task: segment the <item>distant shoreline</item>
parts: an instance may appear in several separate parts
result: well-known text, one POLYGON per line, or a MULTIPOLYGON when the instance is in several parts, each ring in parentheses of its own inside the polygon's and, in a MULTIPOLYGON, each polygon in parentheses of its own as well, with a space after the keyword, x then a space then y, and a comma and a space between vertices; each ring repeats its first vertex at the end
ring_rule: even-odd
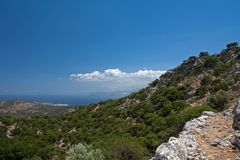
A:
POLYGON ((70 106, 85 105, 93 103, 96 103, 110 98, 99 97, 87 96, 51 96, 53 95, 48 96, 44 96, 40 95, 41 96, 33 95, 35 96, 23 95, 0 95, 0 100, 27 100, 32 101, 38 103, 50 105, 57 106, 70 106))

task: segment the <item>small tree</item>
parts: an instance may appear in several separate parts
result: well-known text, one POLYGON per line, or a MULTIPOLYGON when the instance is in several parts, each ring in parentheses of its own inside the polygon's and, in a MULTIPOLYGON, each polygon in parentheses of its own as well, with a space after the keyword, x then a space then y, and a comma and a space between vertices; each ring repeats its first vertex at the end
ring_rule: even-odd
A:
POLYGON ((214 56, 210 56, 205 60, 204 65, 205 67, 209 67, 210 68, 216 66, 219 60, 217 56, 213 55, 214 56))
POLYGON ((237 42, 234 42, 227 44, 227 47, 226 45, 227 49, 231 49, 230 50, 235 48, 238 47, 238 43, 237 42))
POLYGON ((65 159, 70 160, 104 160, 105 158, 102 153, 101 150, 97 149, 94 149, 89 145, 78 143, 80 144, 75 145, 71 147, 70 148, 67 152, 67 158, 65 159))
POLYGON ((203 57, 208 57, 209 55, 209 53, 207 52, 200 52, 199 56, 200 58, 203 57))

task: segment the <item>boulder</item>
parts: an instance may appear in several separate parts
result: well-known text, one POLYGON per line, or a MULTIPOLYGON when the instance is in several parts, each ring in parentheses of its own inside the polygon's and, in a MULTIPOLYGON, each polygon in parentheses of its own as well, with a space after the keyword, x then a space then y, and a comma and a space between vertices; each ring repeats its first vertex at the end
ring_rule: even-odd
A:
POLYGON ((185 139, 178 138, 172 137, 171 137, 168 142, 169 143, 164 143, 158 147, 156 153, 155 160, 187 160, 187 149, 185 143, 185 139))
POLYGON ((237 105, 235 107, 233 111, 233 116, 234 114, 233 121, 233 128, 236 130, 240 130, 240 100, 237 105))
POLYGON ((233 120, 233 127, 235 130, 234 144, 238 147, 240 147, 240 101, 238 101, 238 103, 235 107, 233 111, 233 117, 234 115, 233 120))
POLYGON ((236 131, 235 133, 234 144, 238 147, 240 147, 240 131, 236 131))
POLYGON ((220 145, 221 141, 219 138, 215 138, 214 140, 210 142, 210 145, 215 147, 219 145, 220 145))
POLYGON ((204 112, 203 115, 188 122, 185 125, 182 132, 180 133, 178 138, 172 137, 171 137, 167 143, 163 143, 157 148, 154 160, 186 160, 193 159, 197 157, 197 159, 201 159, 202 155, 198 154, 195 153, 198 146, 198 145, 194 137, 197 133, 201 132, 202 128, 206 125, 206 120, 211 117, 215 115, 215 113, 211 112, 204 112))

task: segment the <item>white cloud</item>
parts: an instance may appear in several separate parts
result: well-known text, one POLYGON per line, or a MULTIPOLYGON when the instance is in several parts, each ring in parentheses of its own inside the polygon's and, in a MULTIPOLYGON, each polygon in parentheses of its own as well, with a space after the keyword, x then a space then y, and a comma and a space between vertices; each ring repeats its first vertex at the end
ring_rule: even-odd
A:
POLYGON ((153 70, 149 70, 145 69, 143 70, 139 70, 135 72, 124 72, 117 68, 115 69, 107 69, 102 72, 98 71, 96 71, 89 73, 77 73, 70 75, 70 79, 80 81, 105 81, 114 80, 119 81, 117 80, 123 81, 142 80, 151 80, 159 78, 165 71, 153 70))
POLYGON ((122 70, 115 68, 117 69, 107 69, 101 72, 99 71, 95 71, 88 73, 77 73, 70 75, 70 79, 75 82, 79 82, 77 83, 73 83, 76 87, 74 88, 80 91, 91 93, 98 92, 109 92, 116 93, 119 91, 128 93, 145 87, 151 82, 154 80, 159 78, 166 71, 152 70, 146 70, 148 69, 139 70, 135 72, 128 72, 120 71, 122 70))

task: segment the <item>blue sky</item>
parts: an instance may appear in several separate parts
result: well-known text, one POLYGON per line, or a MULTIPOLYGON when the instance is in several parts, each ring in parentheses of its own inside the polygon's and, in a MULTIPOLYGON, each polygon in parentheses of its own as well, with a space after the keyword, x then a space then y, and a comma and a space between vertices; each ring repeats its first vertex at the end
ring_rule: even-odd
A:
POLYGON ((81 95, 102 92, 130 91, 144 86, 153 79, 160 72, 176 66, 191 55, 197 55, 201 51, 208 51, 213 54, 224 48, 227 43, 239 40, 240 23, 239 18, 240 14, 239 10, 240 0, 180 0, 131 0, 73 0, 69 1, 55 0, 1 0, 0 5, 0 75, 0 95, 81 95), (94 73, 98 73, 101 78, 83 79, 87 72, 90 76, 94 73), (146 72, 147 76, 142 75, 141 70, 146 72), (105 74, 110 69, 111 73, 105 74))

